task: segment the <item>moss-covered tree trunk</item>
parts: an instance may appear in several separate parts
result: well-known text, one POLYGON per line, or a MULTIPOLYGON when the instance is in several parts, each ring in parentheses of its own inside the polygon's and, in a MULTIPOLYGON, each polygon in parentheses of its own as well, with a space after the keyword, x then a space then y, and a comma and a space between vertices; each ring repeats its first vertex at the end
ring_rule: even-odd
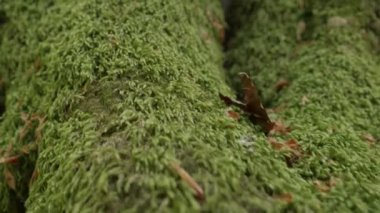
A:
POLYGON ((243 191, 248 182, 246 163, 255 158, 239 141, 249 142, 254 135, 248 123, 242 124, 237 123, 226 115, 224 104, 219 100, 218 92, 229 93, 223 77, 221 48, 219 43, 220 29, 214 27, 223 22, 220 1, 171 1, 167 0, 131 1, 99 1, 95 0, 73 1, 10 1, 2 1, 1 9, 6 15, 7 22, 1 26, 1 76, 7 84, 6 109, 0 127, 2 147, 5 151, 10 143, 13 147, 6 152, 11 155, 21 155, 15 164, 1 164, 1 171, 8 171, 8 176, 1 174, 0 197, 2 211, 15 210, 14 201, 24 202, 28 212, 118 212, 126 210, 151 212, 172 210, 176 212, 198 210, 217 210, 223 208, 234 212, 245 207, 260 205, 258 199, 251 200, 253 191, 243 191), (173 162, 177 162, 202 186, 207 200, 202 203, 197 201, 192 190, 169 166, 173 162), (38 150, 30 150, 29 154, 23 153, 24 145, 38 143, 38 150), (9 171, 16 181, 14 190, 9 182, 9 171), (30 182, 29 193, 28 185, 32 175, 35 180, 30 182), (37 141, 40 132, 43 138, 37 141))
POLYGON ((234 82, 238 72, 250 72, 268 107, 279 107, 279 111, 270 113, 272 120, 281 120, 292 127, 291 134, 271 136, 279 140, 296 139, 302 154, 289 163, 289 151, 273 149, 264 134, 246 118, 236 121, 226 114, 227 109, 219 99, 218 93, 231 94, 223 75, 221 39, 222 8, 219 1, 119 0, 48 1, 2 0, 0 8, 0 86, 6 88, 5 112, 2 116, 0 127, 1 157, 17 156, 16 160, 0 164, 0 211, 21 211, 24 205, 28 212, 88 212, 159 211, 190 212, 198 210, 218 212, 244 212, 292 210, 301 211, 362 210, 374 211, 379 208, 380 190, 380 154, 378 145, 369 145, 361 137, 363 133, 378 137, 380 87, 379 60, 369 44, 378 38, 369 30, 377 16, 369 1, 321 1, 305 2, 300 9, 299 1, 235 1, 230 13, 232 36, 228 43, 227 61, 229 81, 234 82), (180 164, 204 190, 204 200, 198 200, 193 191, 171 166, 173 162, 180 164), (277 94, 272 87, 281 78, 289 79, 290 86, 277 94))

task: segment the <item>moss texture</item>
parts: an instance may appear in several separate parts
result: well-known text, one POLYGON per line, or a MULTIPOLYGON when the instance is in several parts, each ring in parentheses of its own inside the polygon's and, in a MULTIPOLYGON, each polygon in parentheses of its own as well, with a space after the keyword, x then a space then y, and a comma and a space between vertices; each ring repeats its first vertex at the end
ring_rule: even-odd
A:
POLYGON ((268 105, 279 108, 276 116, 294 128, 289 137, 297 139, 307 156, 298 161, 291 169, 281 168, 283 170, 291 170, 292 176, 281 180, 289 183, 287 187, 270 180, 274 189, 288 189, 295 197, 295 201, 289 208, 302 212, 310 210, 328 212, 334 211, 377 212, 380 208, 380 181, 379 177, 380 171, 379 145, 370 146, 361 136, 368 132, 379 139, 380 69, 378 55, 375 55, 371 43, 367 38, 373 33, 368 27, 373 20, 377 1, 237 1, 231 11, 231 16, 236 18, 231 20, 237 30, 228 45, 229 50, 226 58, 233 85, 236 73, 243 71, 249 72, 260 89, 268 105), (336 186, 328 193, 317 192, 312 182, 316 180, 327 180, 335 178, 336 186), (279 79, 287 79, 290 83, 289 87, 277 93, 274 86, 279 79), (305 25, 305 30, 300 35, 300 26, 302 21, 305 25))
POLYGON ((246 147, 251 146, 254 135, 251 125, 247 122, 240 124, 226 116, 224 104, 219 100, 218 92, 229 93, 222 71, 222 55, 217 31, 211 22, 218 20, 222 22, 222 11, 219 1, 174 1, 164 0, 140 1, 98 1, 94 0, 76 1, 2 1, 1 8, 7 18, 7 22, 1 26, 1 76, 7 82, 6 109, 0 128, 1 136, 0 143, 4 149, 12 142, 15 155, 22 145, 34 142, 38 123, 33 123, 26 137, 20 140, 19 133, 25 127, 21 117, 22 113, 47 116, 38 150, 26 155, 15 165, 1 165, 2 172, 7 167, 16 176, 16 192, 8 188, 2 175, 0 179, 0 200, 2 211, 15 211, 14 200, 24 203, 28 212, 74 212, 173 211, 216 210, 224 208, 229 211, 237 211, 245 208, 263 206, 269 207, 274 200, 269 199, 262 203, 260 197, 269 197, 253 187, 245 190, 249 180, 245 174, 255 166, 246 164, 257 157, 246 147), (170 161, 178 161, 204 189, 207 199, 201 204, 194 198, 192 190, 167 166, 170 161), (35 162, 38 175, 28 192, 28 184, 35 162))
POLYGON ((218 29, 213 22, 224 19, 219 1, 180 1, 158 0, 141 1, 57 0, 1 0, 0 5, 0 74, 6 88, 5 112, 0 125, 0 144, 3 150, 13 143, 13 154, 17 154, 25 144, 33 144, 38 138, 39 121, 32 121, 25 136, 25 115, 36 114, 46 119, 38 149, 22 157, 17 164, 1 164, 0 170, 10 169, 16 179, 16 190, 10 189, 0 174, 0 211, 17 211, 24 203, 28 212, 191 212, 198 211, 231 212, 280 211, 316 211, 347 210, 375 211, 379 209, 380 189, 380 154, 378 145, 370 146, 360 138, 364 132, 379 137, 379 64, 365 36, 368 24, 373 19, 372 8, 367 1, 335 1, 305 2, 305 9, 300 9, 296 1, 236 1, 231 13, 234 34, 229 43, 227 55, 228 74, 233 83, 237 72, 250 72, 265 98, 265 103, 273 107, 281 106, 282 111, 269 114, 274 119, 282 119, 294 129, 290 135, 277 137, 297 139, 305 155, 290 168, 284 159, 290 153, 273 150, 262 133, 245 118, 237 122, 227 116, 224 104, 219 100, 218 93, 231 94, 223 76, 222 65, 223 60, 218 29), (191 189, 167 166, 171 161, 179 162, 204 189, 206 199, 202 202, 197 201, 191 189), (331 178, 337 181, 329 193, 321 193, 313 183, 317 180, 324 181, 331 178), (312 40, 311 45, 300 45, 296 38, 297 25, 303 19, 308 27, 301 40, 312 40), (343 27, 330 27, 326 25, 330 17, 350 18, 349 24, 343 27), (273 92, 273 84, 280 78, 287 78, 291 83, 290 87, 278 93, 273 92), (290 193, 294 202, 288 203, 277 197, 290 193), (38 171, 37 179, 28 186, 33 170, 38 171), (300 104, 303 95, 309 99, 305 105, 300 104))

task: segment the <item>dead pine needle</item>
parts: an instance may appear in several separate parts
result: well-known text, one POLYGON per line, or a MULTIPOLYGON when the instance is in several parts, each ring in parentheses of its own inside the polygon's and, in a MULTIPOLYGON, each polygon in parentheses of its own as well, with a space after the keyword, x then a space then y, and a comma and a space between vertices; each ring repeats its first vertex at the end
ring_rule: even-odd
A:
POLYGON ((179 175, 184 182, 194 190, 196 198, 201 201, 205 199, 204 192, 203 190, 195 180, 189 175, 187 171, 183 169, 180 165, 174 162, 172 162, 171 164, 170 162, 170 167, 179 175))
POLYGON ((4 171, 4 175, 6 183, 8 186, 10 188, 14 190, 16 190, 16 180, 14 176, 11 171, 7 168, 5 168, 4 171))
POLYGON ((17 163, 17 162, 20 157, 20 155, 14 155, 16 156, 2 157, 0 159, 0 164, 16 163, 17 163))

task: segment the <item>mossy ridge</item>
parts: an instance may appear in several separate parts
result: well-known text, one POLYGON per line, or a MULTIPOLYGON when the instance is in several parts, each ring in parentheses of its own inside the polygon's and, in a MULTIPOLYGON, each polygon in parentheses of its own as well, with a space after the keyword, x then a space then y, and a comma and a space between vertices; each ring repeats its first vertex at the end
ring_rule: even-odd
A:
MULTIPOLYGON (((239 13, 242 18, 248 21, 230 42, 231 49, 227 54, 227 61, 234 62, 230 66, 230 76, 242 71, 249 71, 253 78, 272 107, 280 106, 281 111, 276 115, 294 128, 290 136, 297 139, 309 156, 301 160, 292 170, 308 185, 307 190, 300 190, 295 187, 288 191, 295 196, 295 201, 289 208, 301 211, 312 209, 320 211, 338 210, 343 211, 365 211, 376 212, 380 207, 376 201, 380 199, 380 181, 378 177, 380 173, 379 145, 370 146, 360 137, 364 133, 370 133, 379 139, 379 113, 380 87, 379 64, 363 34, 369 21, 371 12, 370 1, 305 1, 305 9, 312 13, 308 21, 313 24, 312 31, 307 32, 310 42, 297 46, 296 35, 298 22, 302 20, 304 10, 299 9, 298 1, 284 2, 253 1, 257 6, 255 15, 239 13), (331 176, 338 179, 337 185, 328 193, 320 193, 313 184, 314 180, 328 180, 331 176), (281 77, 290 80, 290 87, 275 95, 273 86, 281 77), (327 24, 331 17, 344 18, 348 22, 342 26, 332 26, 327 24), (302 104, 302 97, 306 98, 302 104), (297 48, 297 54, 293 53, 297 48)), ((240 7, 247 8, 247 1, 240 1, 240 7)), ((282 188, 274 182, 273 188, 282 188)))
MULTIPOLYGON (((233 212, 242 210, 277 209, 284 205, 265 192, 271 190, 266 181, 257 183, 256 179, 273 180, 285 185, 296 181, 282 179, 290 174, 282 169, 284 164, 281 155, 276 155, 265 142, 261 133, 255 131, 247 121, 237 123, 225 115, 225 107, 218 97, 218 92, 231 93, 226 85, 221 71, 222 55, 220 45, 216 42, 218 33, 212 26, 208 10, 221 20, 221 8, 218 1, 175 2, 166 0, 138 1, 54 1, 9 1, 4 1, 4 8, 10 21, 1 32, 4 36, 0 50, 2 55, 13 48, 0 64, 9 84, 6 103, 7 109, 0 130, 2 134, 1 143, 4 148, 15 137, 22 126, 21 112, 42 114, 47 116, 37 160, 38 177, 31 187, 26 205, 28 212, 81 212, 158 211, 228 210, 233 212), (207 200, 201 204, 194 198, 192 192, 166 164, 175 159, 203 186, 207 200), (33 65, 39 56, 42 65, 39 70, 33 65), (13 38, 16 29, 17 37, 13 38)), ((2 176, 0 188, 2 210, 9 209, 8 189, 2 176)), ((25 185, 29 180, 20 168, 15 173, 18 185, 25 185)), ((26 156, 27 162, 35 163, 35 156, 26 156)), ((32 134, 23 144, 33 142, 32 134)))

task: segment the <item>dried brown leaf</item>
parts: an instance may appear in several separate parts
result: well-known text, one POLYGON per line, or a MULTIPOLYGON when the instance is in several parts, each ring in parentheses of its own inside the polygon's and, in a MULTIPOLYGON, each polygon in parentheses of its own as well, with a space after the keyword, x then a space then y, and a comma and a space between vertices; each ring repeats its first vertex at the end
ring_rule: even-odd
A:
POLYGON ((179 175, 184 182, 192 188, 195 194, 195 197, 199 200, 204 200, 205 198, 204 192, 203 190, 195 180, 189 175, 187 171, 183 169, 180 165, 174 162, 173 161, 170 165, 173 170, 179 175))
POLYGON ((273 149, 278 150, 282 149, 284 146, 284 144, 283 143, 279 143, 276 138, 270 137, 266 138, 268 139, 268 141, 272 147, 273 149))
POLYGON ((289 81, 285 79, 281 79, 275 84, 275 88, 277 92, 280 91, 289 86, 289 81))
POLYGON ((274 124, 271 121, 266 111, 263 106, 259 96, 256 88, 249 77, 246 73, 240 73, 241 80, 243 84, 244 98, 245 106, 246 104, 245 110, 249 115, 249 119, 250 119, 252 123, 260 125, 265 133, 268 134, 271 129, 272 129, 274 124))
POLYGON ((295 139, 291 139, 283 143, 278 142, 276 138, 270 137, 268 137, 268 141, 274 149, 278 150, 280 149, 287 148, 291 150, 298 151, 299 151, 300 147, 300 146, 296 140, 295 139))
POLYGON ((239 102, 221 94, 219 94, 220 98, 224 101, 227 106, 233 105, 238 107, 246 113, 247 113, 249 118, 252 123, 261 126, 265 134, 268 134, 275 124, 270 120, 270 119, 266 111, 263 106, 258 94, 255 86, 249 77, 246 73, 240 73, 241 80, 243 85, 244 97, 244 103, 239 102))
POLYGON ((286 146, 290 148, 290 149, 297 150, 301 147, 300 146, 296 140, 295 139, 291 139, 285 142, 286 146))
POLYGON ((291 139, 286 142, 285 143, 287 147, 291 150, 291 154, 286 157, 286 162, 288 167, 293 167, 293 165, 299 161, 303 156, 303 154, 300 149, 300 145, 298 143, 295 139, 291 139))
POLYGON ((228 110, 227 113, 228 117, 232 118, 234 120, 238 121, 240 118, 240 114, 232 110, 228 110))
POLYGON ((301 151, 300 150, 300 146, 296 140, 295 139, 291 139, 285 142, 281 143, 277 141, 278 140, 272 137, 268 137, 268 141, 274 150, 288 150, 289 152, 285 157, 286 165, 287 163, 288 167, 293 167, 293 166, 303 155, 301 151))
POLYGON ((16 181, 14 176, 11 172, 6 166, 4 170, 4 175, 6 183, 7 183, 8 187, 14 190, 16 190, 16 181))

